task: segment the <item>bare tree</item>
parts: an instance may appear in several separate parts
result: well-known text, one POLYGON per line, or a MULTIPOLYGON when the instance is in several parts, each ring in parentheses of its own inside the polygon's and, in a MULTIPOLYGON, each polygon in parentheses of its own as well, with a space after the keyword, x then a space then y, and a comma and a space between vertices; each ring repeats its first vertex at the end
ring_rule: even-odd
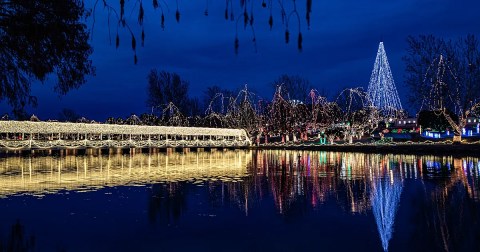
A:
POLYGON ((312 88, 310 82, 306 79, 298 75, 291 75, 283 74, 277 79, 273 82, 272 81, 271 85, 275 91, 278 86, 282 86, 281 91, 281 96, 287 99, 301 101, 299 102, 304 102, 309 94, 309 92, 312 88))
POLYGON ((204 92, 203 101, 206 111, 207 110, 213 111, 217 113, 226 113, 226 110, 228 105, 228 101, 229 97, 233 97, 234 96, 232 91, 222 88, 216 85, 214 85, 206 88, 204 92))
POLYGON ((160 72, 155 69, 152 69, 147 77, 148 81, 147 93, 148 95, 147 102, 147 106, 151 107, 153 112, 154 109, 162 106, 166 106, 171 103, 175 104, 175 107, 179 109, 182 114, 187 114, 189 107, 190 103, 187 92, 188 92, 189 83, 181 78, 178 74, 174 73, 170 73, 165 71, 160 72))
POLYGON ((441 112, 455 131, 456 136, 455 140, 460 142, 462 129, 466 124, 467 118, 475 113, 480 106, 480 51, 478 39, 473 35, 469 35, 465 38, 461 38, 454 42, 436 38, 431 35, 430 36, 408 37, 409 47, 408 53, 404 58, 407 65, 407 86, 412 90, 411 101, 416 100, 422 101, 422 109, 441 112), (447 111, 452 111, 459 117, 458 121, 453 119, 447 111))
POLYGON ((73 109, 65 108, 60 112, 58 117, 59 121, 72 122, 76 122, 81 116, 74 111, 73 109))
MULTIPOLYGON (((422 107, 425 99, 434 100, 430 99, 432 87, 438 80, 438 61, 441 54, 445 58, 452 59, 456 58, 455 53, 456 55, 454 44, 452 41, 445 41, 444 39, 435 37, 432 35, 421 35, 417 37, 409 36, 407 40, 408 45, 407 54, 402 58, 406 64, 406 68, 405 85, 412 91, 408 93, 408 101, 410 105, 416 108, 422 107)), ((448 92, 445 88, 440 94, 439 92, 435 98, 447 101, 448 92)))
POLYGON ((259 122, 258 119, 257 112, 255 108, 255 94, 249 91, 246 84, 245 88, 241 90, 235 98, 232 97, 230 100, 226 117, 230 127, 235 128, 242 128, 250 133, 258 131, 259 122))
POLYGON ((337 98, 336 102, 341 110, 341 122, 344 124, 343 129, 344 137, 350 142, 352 142, 355 135, 358 139, 365 134, 363 133, 369 133, 377 128, 379 117, 379 111, 374 107, 368 105, 370 104, 367 93, 360 88, 351 88, 343 90, 337 98))
POLYGON ((311 124, 314 129, 318 129, 322 132, 325 132, 326 129, 329 128, 340 120, 342 115, 341 110, 337 103, 333 102, 329 102, 325 97, 321 96, 315 96, 315 93, 312 93, 313 100, 312 98, 311 120, 311 124))
POLYGON ((188 99, 188 103, 186 111, 186 115, 190 117, 192 117, 197 116, 202 114, 202 111, 199 99, 196 97, 192 98, 190 98, 188 99))
POLYGON ((270 132, 278 134, 285 134, 289 133, 293 130, 294 126, 293 104, 282 96, 282 86, 279 86, 277 89, 271 102, 268 106, 266 126, 266 132, 270 132))

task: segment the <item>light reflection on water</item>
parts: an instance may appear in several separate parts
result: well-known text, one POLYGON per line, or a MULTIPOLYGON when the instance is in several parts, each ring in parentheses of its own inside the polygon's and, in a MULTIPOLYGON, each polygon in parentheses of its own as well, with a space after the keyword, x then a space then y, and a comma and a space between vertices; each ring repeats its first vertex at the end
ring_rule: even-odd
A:
MULTIPOLYGON (((0 198, 28 195, 42 196, 65 191, 94 191, 104 188, 138 185, 152 185, 148 209, 150 221, 155 220, 158 214, 164 213, 169 224, 171 218, 179 220, 192 199, 188 197, 189 185, 198 185, 205 188, 209 203, 224 209, 231 203, 248 216, 267 204, 273 204, 277 213, 281 216, 301 215, 312 210, 319 210, 333 202, 351 216, 371 216, 375 223, 380 249, 389 250, 390 244, 395 238, 399 207, 404 203, 414 207, 412 216, 420 219, 414 223, 419 230, 427 230, 429 239, 442 249, 447 250, 462 248, 463 240, 454 234, 459 233, 472 233, 478 235, 478 223, 469 224, 478 217, 480 160, 472 157, 458 158, 447 156, 427 156, 330 152, 273 150, 263 151, 238 150, 234 151, 138 154, 130 155, 9 157, 0 158, 0 198), (407 189, 413 185, 421 189, 407 189)), ((201 216, 217 216, 210 213, 202 213, 201 216)))
MULTIPOLYGON (((287 202, 299 195, 312 194, 312 205, 315 206, 325 200, 327 195, 342 193, 343 189, 337 190, 344 187, 349 204, 349 212, 358 213, 364 212, 371 207, 369 192, 375 190, 375 185, 380 180, 387 180, 392 184, 401 184, 404 179, 425 180, 436 178, 442 179, 440 187, 445 188, 460 181, 468 190, 468 196, 476 201, 479 201, 479 189, 478 182, 480 170, 480 163, 478 158, 456 158, 450 157, 380 154, 347 153, 335 152, 291 151, 263 151, 255 154, 253 167, 257 170, 255 174, 270 174, 273 179, 272 187, 279 187, 278 183, 282 183, 280 177, 284 176, 291 180, 287 185, 289 193, 278 195, 278 198, 285 197, 285 199, 279 199, 278 202, 287 202), (309 191, 305 193, 307 187, 309 191)), ((285 207, 278 203, 280 212, 285 207)))
POLYGON ((231 151, 229 152, 192 152, 184 154, 174 153, 137 154, 133 155, 83 156, 50 156, 28 157, 11 157, 0 159, 0 197, 17 194, 30 194, 40 196, 47 193, 54 193, 61 190, 73 190, 77 191, 92 190, 107 187, 125 185, 143 185, 148 184, 187 181, 198 183, 204 181, 218 180, 226 182, 234 182, 241 181, 243 177, 247 176, 247 164, 252 155, 245 151, 231 151))
POLYGON ((141 185, 185 181, 198 183, 212 181, 230 182, 235 183, 240 182, 252 187, 251 193, 262 194, 262 188, 253 186, 263 177, 270 178, 270 188, 274 193, 279 212, 282 213, 284 207, 298 195, 312 194, 311 202, 313 206, 321 203, 327 195, 339 193, 336 189, 344 185, 350 204, 349 209, 352 213, 363 212, 371 207, 369 192, 380 179, 387 179, 392 184, 408 179, 420 179, 443 178, 445 186, 460 182, 467 188, 469 197, 479 201, 479 192, 478 181, 480 169, 479 158, 461 158, 430 156, 368 154, 356 153, 275 150, 267 151, 253 151, 239 150, 235 151, 139 154, 129 155, 45 156, 17 156, 0 158, 0 197, 18 194, 26 194, 41 195, 47 193, 54 193, 60 190, 82 190, 124 185, 141 185))

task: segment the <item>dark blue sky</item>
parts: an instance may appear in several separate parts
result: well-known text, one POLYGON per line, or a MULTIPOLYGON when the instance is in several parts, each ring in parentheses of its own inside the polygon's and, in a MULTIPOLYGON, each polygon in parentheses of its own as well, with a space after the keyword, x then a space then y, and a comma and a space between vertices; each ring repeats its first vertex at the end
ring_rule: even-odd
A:
MULTIPOLYGON (((362 1, 344 0, 313 1, 311 29, 307 30, 305 18, 305 1, 297 1, 302 22, 303 52, 299 53, 296 47, 297 25, 291 25, 291 44, 285 44, 278 2, 273 0, 274 29, 270 32, 268 24, 268 9, 261 9, 262 0, 254 1, 255 24, 258 51, 254 53, 250 30, 244 30, 242 20, 238 26, 240 45, 238 56, 234 54, 235 23, 224 19, 225 1, 209 1, 209 17, 204 16, 206 1, 179 1, 181 16, 180 24, 175 22, 175 1, 167 1, 170 10, 166 12, 165 31, 160 28, 160 10, 153 11, 150 1, 144 1, 146 15, 144 24, 146 36, 145 47, 140 47, 140 28, 136 22, 137 8, 130 16, 133 1, 127 2, 126 15, 131 19, 130 23, 137 36, 138 65, 134 65, 129 33, 120 29, 121 44, 119 49, 109 43, 106 13, 101 5, 97 10, 92 42, 94 52, 91 58, 97 69, 95 77, 88 77, 87 83, 79 89, 60 97, 53 92, 53 84, 33 85, 33 94, 38 97, 39 106, 28 110, 43 120, 56 117, 63 108, 71 108, 84 117, 103 121, 109 116, 121 117, 151 111, 146 106, 147 73, 153 68, 174 72, 190 82, 190 95, 201 98, 206 87, 216 85, 231 89, 239 89, 246 84, 263 98, 271 99, 273 92, 270 83, 283 73, 301 75, 309 80, 316 89, 327 89, 330 96, 347 87, 367 87, 379 43, 383 39, 396 84, 400 94, 403 106, 408 108, 405 97, 406 90, 403 86, 404 64, 401 59, 405 52, 407 35, 431 34, 446 38, 455 38, 471 33, 480 36, 480 0, 455 1, 451 0, 366 0, 362 1)), ((10 108, 4 102, 0 104, 0 112, 9 112, 10 108)), ((240 14, 239 1, 234 0, 236 15, 240 14)), ((116 28, 111 29, 113 42, 116 28)), ((119 1, 111 1, 115 6, 119 1)))

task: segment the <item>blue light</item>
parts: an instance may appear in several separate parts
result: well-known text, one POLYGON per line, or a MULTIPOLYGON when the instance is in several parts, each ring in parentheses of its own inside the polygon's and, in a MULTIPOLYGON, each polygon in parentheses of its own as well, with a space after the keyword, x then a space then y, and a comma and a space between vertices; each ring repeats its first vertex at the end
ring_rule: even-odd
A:
POLYGON ((398 179, 391 182, 385 179, 376 179, 373 184, 373 188, 371 196, 372 210, 374 215, 384 251, 388 251, 388 245, 389 241, 392 237, 394 229, 394 225, 396 212, 398 207, 403 187, 402 181, 398 179))

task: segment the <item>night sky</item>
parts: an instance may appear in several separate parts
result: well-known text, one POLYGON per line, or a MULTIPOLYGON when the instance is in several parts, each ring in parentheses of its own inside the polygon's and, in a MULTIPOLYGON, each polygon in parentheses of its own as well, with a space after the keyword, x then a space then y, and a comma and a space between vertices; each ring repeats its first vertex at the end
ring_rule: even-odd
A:
MULTIPOLYGON (((126 15, 137 37, 137 48, 138 64, 134 65, 129 32, 120 28, 120 46, 117 50, 114 43, 116 27, 112 25, 112 45, 109 41, 107 19, 107 13, 100 4, 95 14, 96 21, 91 42, 95 50, 91 58, 96 68, 96 76, 89 76, 86 85, 63 96, 54 93, 52 80, 33 86, 32 94, 38 97, 39 107, 28 109, 29 114, 34 113, 42 120, 57 117, 62 108, 69 108, 88 118, 103 121, 109 116, 125 117, 133 113, 139 114, 151 111, 146 106, 147 73, 153 68, 177 73, 190 82, 190 95, 201 100, 206 87, 216 85, 235 90, 242 88, 246 84, 253 91, 264 99, 271 99, 273 92, 270 83, 282 74, 298 74, 309 80, 317 90, 326 89, 330 96, 334 96, 339 90, 349 87, 367 87, 375 58, 379 42, 383 40, 403 107, 407 107, 403 80, 405 65, 401 58, 405 55, 407 35, 432 34, 439 37, 455 39, 470 33, 480 36, 480 0, 455 1, 451 0, 365 0, 361 1, 345 0, 313 1, 311 28, 307 30, 305 15, 305 1, 298 1, 303 39, 303 52, 298 52, 296 40, 299 28, 294 21, 290 27, 291 39, 289 44, 285 43, 278 2, 274 1, 273 17, 275 26, 271 32, 268 25, 269 10, 261 8, 261 0, 254 2, 255 23, 257 46, 256 53, 251 40, 252 31, 243 29, 243 19, 238 23, 239 55, 234 54, 235 23, 224 19, 225 1, 209 1, 209 17, 204 16, 207 1, 179 1, 181 16, 180 23, 175 22, 175 1, 168 1, 170 10, 166 12, 165 31, 160 28, 160 10, 154 11, 150 1, 144 1, 145 13, 145 47, 140 47, 140 29, 136 21, 138 10, 131 11, 133 1, 127 1, 126 15)), ((2 101, 0 108, 2 114, 12 110, 2 101)), ((239 1, 233 1, 237 17, 240 13, 239 1)), ((87 7, 91 7, 93 0, 86 0, 87 7)), ((91 16, 86 22, 91 28, 92 20, 91 16)), ((119 1, 109 1, 116 6, 119 1)))

